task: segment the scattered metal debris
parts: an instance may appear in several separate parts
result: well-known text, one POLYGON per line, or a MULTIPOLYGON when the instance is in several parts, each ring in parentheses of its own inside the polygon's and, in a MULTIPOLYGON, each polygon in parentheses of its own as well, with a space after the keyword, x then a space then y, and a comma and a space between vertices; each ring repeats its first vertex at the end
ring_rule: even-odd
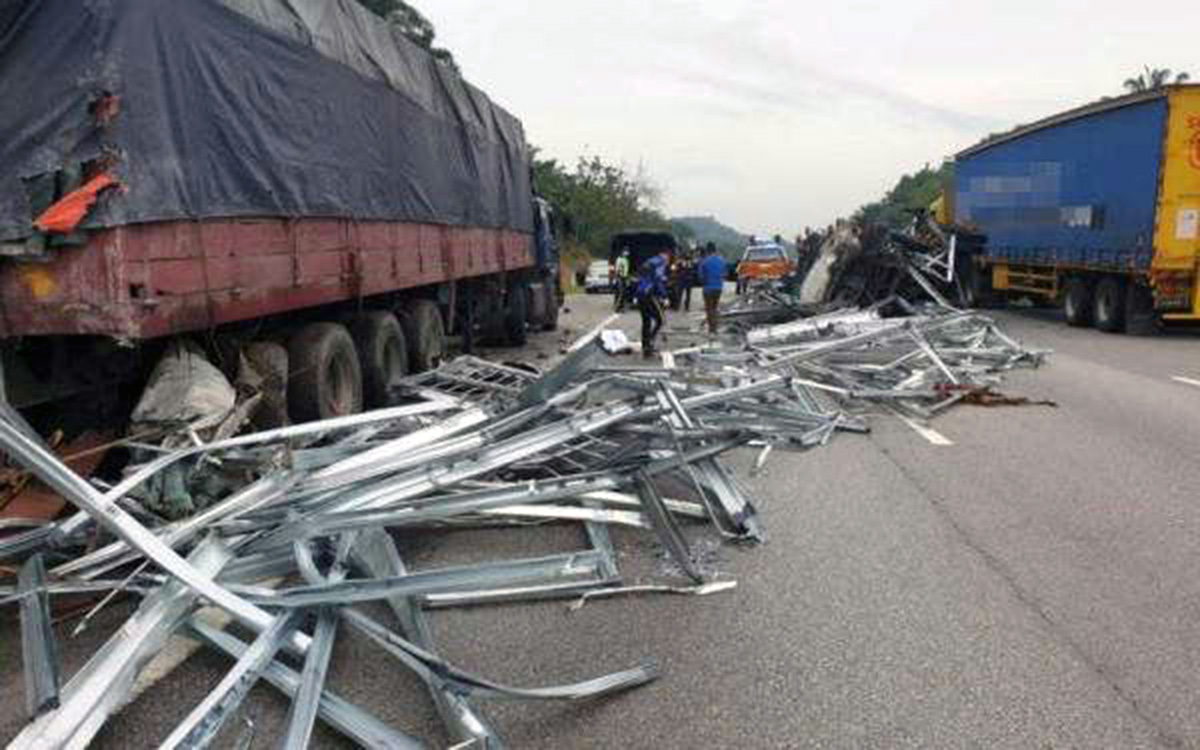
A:
POLYGON ((649 593, 701 596, 733 589, 737 582, 719 578, 709 563, 715 552, 689 540, 686 524, 710 522, 709 541, 761 542, 766 532, 748 492, 719 459, 732 448, 754 447, 758 472, 773 454, 819 448, 839 432, 867 432, 869 413, 877 404, 923 420, 959 402, 993 403, 998 372, 1041 362, 1044 353, 1025 350, 982 315, 953 309, 943 300, 920 309, 894 296, 868 308, 812 313, 761 286, 725 315, 751 325, 720 342, 671 352, 667 367, 621 368, 605 350, 602 328, 575 343, 559 365, 546 373, 464 357, 393 386, 397 406, 384 411, 232 437, 218 431, 206 441, 189 427, 165 448, 145 452, 116 485, 101 488, 83 479, 18 427, 0 419, 0 450, 79 509, 75 516, 0 540, 0 559, 26 560, 18 585, 0 592, 21 605, 30 723, 10 748, 83 747, 131 696, 135 677, 175 633, 186 635, 235 660, 230 673, 174 730, 164 747, 204 747, 232 720, 249 689, 261 678, 293 700, 282 748, 306 747, 317 719, 362 746, 416 748, 423 743, 331 693, 324 683, 340 628, 354 629, 424 681, 451 741, 462 746, 502 747, 498 732, 474 704, 475 698, 586 701, 642 685, 659 675, 650 663, 571 685, 536 688, 507 687, 449 664, 439 656, 428 623, 429 611, 456 606, 566 598, 575 610, 591 600, 649 593), (588 547, 567 554, 413 571, 389 530, 481 526, 528 529, 547 522, 579 524, 588 547), (79 591, 142 596, 137 613, 61 688, 46 600, 53 595, 79 591), (653 533, 671 565, 651 580, 625 584, 607 528, 612 523, 653 533), (144 490, 174 473, 206 486, 207 496, 191 516, 168 521, 149 511, 144 490), (248 643, 192 615, 202 601, 256 635, 248 643), (396 620, 394 628, 367 614, 361 603, 385 601, 396 620), (88 547, 97 527, 116 539, 88 547), (304 666, 299 673, 278 658, 282 651, 304 666), (916 312, 903 318, 885 317, 896 306, 916 312), (684 499, 663 497, 666 488, 688 490, 684 499), (56 562, 47 573, 41 552, 56 562))
POLYGON ((585 606, 590 600, 605 598, 614 598, 623 596, 654 593, 693 596, 705 596, 734 589, 737 585, 737 581, 717 581, 699 585, 684 587, 661 585, 644 585, 615 588, 601 589, 585 592, 574 602, 569 605, 570 611, 577 611, 585 606))

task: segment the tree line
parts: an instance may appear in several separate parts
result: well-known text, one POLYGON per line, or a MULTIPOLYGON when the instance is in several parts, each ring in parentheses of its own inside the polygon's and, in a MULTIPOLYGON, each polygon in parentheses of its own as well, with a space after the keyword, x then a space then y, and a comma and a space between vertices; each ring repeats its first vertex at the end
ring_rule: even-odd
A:
POLYGON ((903 175, 895 186, 880 200, 861 206, 852 218, 859 225, 880 225, 897 230, 911 223, 915 210, 928 208, 953 181, 953 163, 947 162, 937 169, 927 165, 916 173, 903 175))
POLYGON ((567 247, 574 247, 579 254, 607 258, 609 243, 613 234, 630 228, 672 231, 672 224, 659 208, 662 192, 640 169, 632 173, 624 167, 609 163, 599 156, 581 157, 570 168, 553 158, 542 158, 538 149, 533 148, 533 180, 536 193, 550 202, 554 208, 557 234, 567 247))

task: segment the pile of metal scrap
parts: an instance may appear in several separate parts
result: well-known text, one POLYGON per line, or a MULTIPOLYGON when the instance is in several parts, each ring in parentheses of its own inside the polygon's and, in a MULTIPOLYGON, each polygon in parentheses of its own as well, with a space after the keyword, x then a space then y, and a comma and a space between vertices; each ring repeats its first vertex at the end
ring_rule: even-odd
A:
POLYGON ((753 329, 839 310, 871 306, 892 314, 914 314, 913 301, 927 301, 944 308, 966 307, 977 301, 972 295, 978 290, 977 274, 971 260, 981 238, 939 226, 928 217, 918 217, 907 231, 898 232, 879 227, 863 227, 844 221, 834 226, 812 255, 799 259, 795 274, 778 282, 752 284, 721 310, 723 329, 744 335, 753 329))
POLYGON ((718 369, 727 376, 754 377, 757 372, 786 376, 797 393, 820 394, 848 413, 860 413, 869 407, 882 405, 911 417, 927 420, 955 403, 993 401, 1001 373, 1020 366, 1039 367, 1049 352, 1027 349, 1004 333, 992 319, 980 314, 935 305, 908 317, 885 317, 880 313, 898 300, 887 299, 870 308, 841 310, 748 331, 741 347, 675 352, 676 362, 718 369))
POLYGON ((754 284, 721 308, 721 319, 727 329, 744 332, 756 327, 789 321, 801 315, 810 314, 820 308, 812 305, 802 305, 797 298, 771 284, 754 284))
POLYGON ((899 232, 876 226, 861 227, 848 222, 839 223, 830 233, 813 257, 804 259, 797 276, 784 286, 794 297, 790 307, 811 311, 814 307, 837 308, 873 305, 885 299, 931 299, 944 306, 972 306, 976 287, 971 259, 978 251, 982 238, 959 229, 939 226, 929 215, 917 215, 908 230, 899 232))
POLYGON ((10 748, 83 747, 132 696, 136 677, 175 635, 184 635, 234 660, 230 673, 178 726, 162 747, 203 747, 220 734, 256 681, 265 681, 293 700, 284 747, 305 747, 317 719, 364 747, 421 747, 422 742, 335 695, 325 683, 334 640, 343 629, 355 630, 425 682, 451 741, 499 748, 501 740, 478 706, 479 699, 585 700, 633 688, 658 676, 651 663, 566 686, 520 688, 501 685, 446 662, 433 644, 426 611, 443 607, 566 598, 575 603, 633 593, 709 594, 736 585, 705 570, 679 522, 708 521, 723 540, 760 541, 765 535, 753 502, 718 457, 737 446, 758 447, 758 469, 775 449, 805 450, 824 445, 838 431, 867 432, 866 412, 880 403, 914 417, 927 417, 994 384, 998 371, 1041 361, 979 315, 942 308, 905 318, 884 318, 880 306, 797 319, 749 330, 736 346, 715 344, 674 351, 658 367, 628 366, 604 351, 600 329, 574 345, 559 366, 546 373, 464 357, 394 385, 395 409, 205 442, 192 430, 184 447, 163 448, 110 487, 89 483, 16 427, 0 419, 0 449, 80 510, 73 516, 0 539, 0 562, 19 563, 20 576, 0 597, 20 606, 29 724, 10 748), (412 571, 392 530, 509 525, 519 534, 551 521, 579 524, 588 548, 566 554, 412 571), (51 598, 81 591, 103 596, 97 610, 118 593, 143 597, 135 615, 75 674, 63 683, 50 616, 51 598), (189 517, 169 522, 141 504, 139 490, 178 469, 212 479, 214 500, 189 517), (623 581, 608 529, 613 524, 653 533, 681 581, 623 581), (206 613, 216 610, 254 636, 249 641, 221 629, 206 613), (396 623, 385 623, 362 608, 373 601, 388 604, 396 623), (663 497, 663 487, 688 488, 682 500, 663 497))
POLYGON ((743 489, 716 459, 722 452, 761 439, 785 422, 798 439, 830 424, 831 416, 797 412, 782 423, 771 402, 796 398, 787 378, 768 374, 731 385, 712 379, 672 380, 662 372, 635 374, 605 371, 611 358, 591 339, 545 375, 467 357, 396 385, 398 408, 204 442, 193 430, 185 447, 165 448, 110 487, 88 482, 15 427, 0 420, 0 450, 78 508, 75 516, 0 539, 0 561, 19 565, 20 577, 0 597, 20 607, 28 710, 32 720, 10 748, 84 747, 132 696, 135 679, 175 635, 185 635, 235 661, 227 677, 178 726, 162 747, 205 747, 227 726, 251 687, 262 679, 293 700, 285 747, 305 747, 317 718, 363 747, 420 747, 423 743, 336 696, 324 683, 334 639, 342 628, 355 630, 425 682, 452 741, 499 747, 501 741, 478 707, 478 699, 585 700, 636 687, 658 676, 652 663, 570 685, 528 689, 501 685, 448 663, 438 656, 425 616, 428 608, 562 597, 575 601, 643 592, 707 594, 733 586, 702 569, 680 528, 680 519, 710 520, 725 538, 752 541, 763 538, 758 516, 743 489), (589 547, 573 553, 413 572, 389 530, 509 523, 519 529, 548 519, 580 524, 589 547), (118 594, 143 597, 135 615, 75 674, 63 682, 51 620, 52 598, 80 592, 101 596, 97 610, 118 594), (188 518, 168 522, 139 503, 137 490, 176 467, 217 478, 221 496, 188 518), (623 586, 608 528, 613 523, 654 533, 684 581, 623 586), (248 641, 215 626, 200 608, 216 609, 254 636, 248 641), (669 476, 694 488, 692 502, 663 498, 660 482, 669 476), (369 601, 389 604, 396 622, 387 625, 362 608, 369 601), (774 418, 741 425, 746 416, 771 412, 774 418))
POLYGON ((684 366, 754 378, 758 372, 785 375, 795 387, 833 400, 835 407, 854 414, 879 405, 913 418, 926 419, 959 402, 994 405, 1032 402, 1004 397, 991 390, 998 384, 998 374, 1015 366, 1040 366, 1047 352, 1029 351, 1003 333, 991 318, 961 309, 974 300, 978 285, 971 259, 981 238, 962 231, 938 226, 929 216, 918 215, 906 233, 842 222, 833 228, 813 258, 806 259, 800 274, 773 288, 754 288, 721 309, 724 344, 673 353, 673 361, 684 366))

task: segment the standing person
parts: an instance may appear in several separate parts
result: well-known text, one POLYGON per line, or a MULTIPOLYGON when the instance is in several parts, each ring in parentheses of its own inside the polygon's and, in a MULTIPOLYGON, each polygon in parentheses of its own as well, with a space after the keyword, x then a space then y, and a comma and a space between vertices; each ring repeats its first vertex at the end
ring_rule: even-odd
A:
POLYGON ((718 253, 715 244, 711 242, 705 246, 705 257, 698 266, 698 275, 703 291, 703 295, 708 328, 710 336, 714 336, 718 333, 719 319, 719 305, 723 290, 727 268, 725 261, 718 253))
POLYGON ((691 287, 694 275, 694 269, 690 256, 682 254, 677 257, 672 265, 670 275, 670 294, 671 310, 676 311, 682 310, 690 312, 690 305, 691 287))
POLYGON ((695 251, 691 250, 685 257, 682 266, 680 277, 680 282, 682 286, 682 299, 681 303, 682 307, 685 312, 690 312, 692 289, 695 285, 696 277, 696 264, 695 251))
POLYGON ((631 261, 629 248, 624 248, 615 263, 615 272, 616 278, 615 282, 616 312, 622 312, 629 298, 629 290, 631 271, 630 265, 631 261))
POLYGON ((664 248, 660 253, 647 260, 640 268, 636 291, 637 301, 642 319, 642 342, 643 356, 648 359, 656 354, 655 340, 664 323, 663 301, 668 297, 667 279, 670 251, 664 248))

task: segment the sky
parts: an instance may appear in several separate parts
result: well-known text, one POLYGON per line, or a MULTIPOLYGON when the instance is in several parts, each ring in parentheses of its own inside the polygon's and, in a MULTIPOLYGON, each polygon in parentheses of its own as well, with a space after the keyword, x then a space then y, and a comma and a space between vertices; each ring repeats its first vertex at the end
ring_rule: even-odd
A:
POLYGON ((1168 0, 1142 5, 1106 0, 904 1, 700 0, 416 0, 415 4, 436 24, 440 44, 454 52, 467 78, 524 121, 528 139, 548 155, 573 164, 578 156, 595 154, 632 170, 643 169, 664 192, 662 209, 670 215, 712 215, 746 233, 795 235, 802 227, 824 225, 881 196, 905 173, 938 163, 989 135, 1121 91, 1121 83, 1147 65, 1190 71, 1200 80, 1196 26, 1200 13, 1193 4, 1168 0))

